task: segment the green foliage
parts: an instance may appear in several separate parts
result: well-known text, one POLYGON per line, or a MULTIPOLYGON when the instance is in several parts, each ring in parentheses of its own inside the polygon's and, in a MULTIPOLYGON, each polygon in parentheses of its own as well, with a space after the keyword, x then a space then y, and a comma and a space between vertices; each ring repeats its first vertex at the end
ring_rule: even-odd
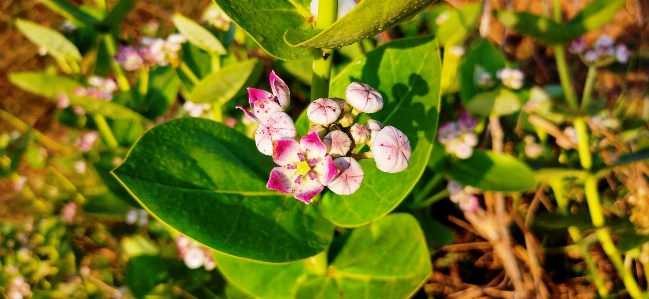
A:
POLYGON ((472 156, 467 159, 451 159, 446 172, 452 179, 463 185, 471 186, 486 191, 497 191, 508 192, 525 191, 531 189, 535 186, 535 180, 534 175, 527 165, 513 157, 507 155, 486 151, 474 151, 472 156))
POLYGON ((489 91, 480 92, 474 96, 466 103, 465 107, 472 115, 488 117, 489 116, 503 116, 512 114, 520 110, 521 106, 521 102, 517 94, 508 89, 500 86, 499 88, 489 91))
POLYGON ((69 61, 80 61, 82 57, 78 49, 67 39, 60 33, 56 31, 29 21, 18 19, 17 18, 16 23, 17 28, 31 41, 41 47, 45 48, 49 54, 58 59, 69 61))
POLYGON ((203 27, 192 20, 178 13, 176 13, 172 18, 172 20, 177 29, 188 39, 188 41, 207 52, 212 54, 221 55, 226 54, 226 50, 218 39, 213 34, 203 27))
POLYGON ((331 239, 333 226, 320 216, 316 206, 306 206, 294 199, 266 188, 268 174, 274 165, 270 158, 259 153, 252 140, 221 124, 203 119, 179 119, 161 124, 146 133, 133 148, 122 165, 112 171, 115 176, 143 206, 163 222, 201 243, 224 253, 250 259, 268 262, 288 262, 312 256, 324 250, 331 239))
POLYGON ((322 207, 324 216, 337 225, 353 227, 363 225, 391 211, 406 197, 423 173, 433 146, 433 140, 438 123, 438 117, 440 93, 440 61, 438 43, 432 36, 394 41, 378 48, 353 63, 332 80, 330 96, 337 97, 344 97, 346 89, 350 82, 363 82, 377 89, 384 96, 384 109, 370 116, 383 124, 398 127, 409 139, 413 150, 408 169, 397 174, 385 173, 377 169, 373 160, 359 161, 365 173, 365 177, 360 189, 352 195, 342 196, 327 192, 323 197, 322 207))
POLYGON ((477 42, 468 52, 465 59, 460 68, 459 72, 461 88, 459 94, 463 103, 466 103, 481 91, 475 82, 475 74, 479 67, 492 76, 492 78, 496 78, 496 72, 506 66, 506 63, 504 55, 486 39, 477 42))
POLYGON ((242 92, 246 86, 253 86, 259 79, 263 70, 263 66, 256 58, 243 62, 227 66, 212 74, 206 77, 196 84, 191 93, 190 100, 195 103, 213 103, 217 105, 222 105, 229 101, 242 92))
POLYGON ((99 24, 96 25, 97 30, 104 32, 108 32, 114 29, 121 24, 128 14, 134 9, 138 2, 138 0, 120 0, 99 24))
POLYGON ((41 0, 40 3, 44 4, 50 9, 55 12, 59 14, 74 24, 78 26, 84 25, 94 25, 98 22, 97 19, 78 8, 73 4, 65 0, 41 0))
POLYGON ((476 3, 463 6, 462 8, 455 10, 448 11, 449 17, 441 24, 440 24, 436 31, 438 40, 442 46, 448 47, 462 44, 465 40, 476 28, 483 9, 482 4, 478 3, 476 3))
POLYGON ((157 284, 166 280, 169 275, 169 271, 165 266, 165 262, 161 257, 153 255, 139 255, 130 259, 125 270, 125 281, 131 292, 136 298, 141 299, 145 297, 157 284))

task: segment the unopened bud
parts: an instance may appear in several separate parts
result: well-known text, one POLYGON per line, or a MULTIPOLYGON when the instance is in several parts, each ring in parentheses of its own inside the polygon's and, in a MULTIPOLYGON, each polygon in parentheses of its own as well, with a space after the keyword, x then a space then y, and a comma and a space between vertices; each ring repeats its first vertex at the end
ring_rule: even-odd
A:
POLYGON ((346 114, 340 119, 339 124, 344 128, 346 128, 352 126, 353 123, 354 125, 354 117, 350 114, 346 114))
POLYGON ((366 143, 371 146, 375 136, 380 132, 383 127, 381 123, 378 121, 371 119, 366 122, 366 127, 370 133, 370 138, 368 142, 366 143))
POLYGON ((407 136, 397 129, 391 126, 385 126, 375 137, 372 143, 371 147, 377 167, 383 172, 394 173, 400 172, 407 169, 412 150, 407 136))
POLYGON ((324 126, 320 125, 312 125, 309 129, 307 133, 307 135, 314 132, 318 134, 319 138, 322 139, 327 135, 328 131, 324 126))
POLYGON ((357 144, 362 144, 368 142, 370 138, 370 133, 366 126, 365 126, 358 124, 354 124, 350 129, 350 133, 352 138, 356 145, 357 144))
POLYGON ((335 130, 326 135, 323 141, 327 149, 328 154, 334 158, 344 156, 348 153, 351 148, 352 144, 351 140, 347 134, 339 130, 335 130))
POLYGON ((368 85, 362 83, 352 82, 348 87, 346 91, 346 97, 351 106, 362 112, 369 113, 373 113, 378 111, 382 109, 383 105, 383 100, 381 94, 377 91, 368 85))
POLYGON ((308 118, 312 123, 320 125, 327 125, 331 124, 336 121, 340 117, 342 109, 339 106, 335 100, 322 98, 316 100, 310 104, 307 110, 307 114, 308 118))

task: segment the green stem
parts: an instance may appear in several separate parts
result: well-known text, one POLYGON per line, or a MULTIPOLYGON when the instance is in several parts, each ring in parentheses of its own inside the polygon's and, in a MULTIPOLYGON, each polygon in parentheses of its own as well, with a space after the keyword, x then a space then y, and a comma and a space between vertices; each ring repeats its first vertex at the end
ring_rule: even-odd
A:
POLYGON ((94 120, 103 139, 106 144, 110 149, 114 149, 118 147, 118 142, 114 136, 109 126, 104 117, 98 114, 94 114, 96 115, 93 115, 94 120))
MULTIPOLYGON (((320 51, 316 51, 313 62, 312 71, 312 82, 311 101, 315 100, 319 98, 327 98, 329 93, 329 86, 331 74, 331 70, 333 65, 333 57, 334 53, 333 49, 320 49, 320 51)), ((320 0, 318 7, 318 17, 316 21, 316 29, 324 30, 333 24, 336 19, 338 8, 338 0, 320 0)))
POLYGON ((418 209, 427 207, 431 205, 441 199, 449 196, 450 194, 449 190, 444 189, 438 193, 419 203, 413 206, 414 209, 418 209))
POLYGON ((553 13, 554 21, 561 24, 562 23, 561 12, 561 0, 553 0, 553 13))
POLYGON ((117 48, 115 42, 112 35, 108 34, 102 36, 105 44, 109 55, 111 57, 110 61, 111 67, 113 71, 120 90, 127 91, 131 89, 130 85, 127 79, 123 70, 119 64, 116 60, 112 58, 117 54, 117 48))
POLYGON ((443 178, 443 175, 440 173, 436 173, 426 184, 422 189, 418 192, 413 201, 413 206, 419 205, 418 204, 418 203, 424 200, 430 193, 439 183, 443 178))
MULTIPOLYGON (((588 249, 588 246, 579 246, 580 252, 586 263, 588 271, 592 278, 593 282, 596 286, 600 297, 604 298, 608 297, 608 290, 605 285, 604 279, 603 278, 598 271, 597 266, 592 257, 588 249)), ((573 241, 577 244, 582 240, 581 236, 581 232, 576 226, 572 226, 567 229, 573 241)))
POLYGON ((595 81, 597 71, 597 67, 595 66, 590 66, 588 72, 586 81, 583 93, 581 107, 582 110, 587 108, 591 105, 592 99, 592 93, 595 81))
POLYGON ((221 66, 221 62, 220 57, 218 54, 212 54, 211 57, 211 72, 214 73, 220 70, 221 66))
POLYGON ((198 84, 200 81, 200 80, 187 64, 183 62, 182 61, 179 67, 181 71, 185 74, 194 85, 198 84))
POLYGON ((223 123, 223 117, 222 106, 215 103, 213 104, 212 105, 212 110, 213 116, 215 121, 223 123))
POLYGON ((143 100, 144 98, 148 92, 148 91, 150 76, 148 68, 142 68, 140 71, 138 85, 138 92, 140 95, 143 100))
POLYGON ((107 7, 106 0, 95 0, 96 4, 100 10, 105 11, 107 11, 107 7))
POLYGON ((573 120, 573 124, 576 133, 578 145, 578 152, 580 159, 581 166, 585 169, 591 169, 592 165, 592 156, 590 152, 589 143, 589 137, 586 124, 583 117, 579 117, 573 120))
POLYGON ((572 85, 571 79, 571 75, 567 65, 564 48, 564 47, 560 45, 558 46, 554 46, 553 49, 555 55, 557 67, 559 73, 561 84, 566 100, 571 108, 576 109, 578 108, 577 98, 576 93, 572 85))

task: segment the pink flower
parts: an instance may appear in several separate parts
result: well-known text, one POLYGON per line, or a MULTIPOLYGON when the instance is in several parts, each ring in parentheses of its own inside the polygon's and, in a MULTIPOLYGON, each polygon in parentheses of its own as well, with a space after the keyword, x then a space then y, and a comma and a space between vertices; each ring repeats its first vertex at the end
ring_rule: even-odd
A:
POLYGON ((308 119, 315 124, 322 125, 328 125, 334 123, 340 117, 342 110, 339 106, 337 102, 332 99, 320 98, 311 103, 308 107, 307 112, 308 119))
POLYGON ((289 115, 283 112, 278 112, 261 121, 255 134, 255 140, 258 150, 265 155, 269 155, 273 154, 273 142, 278 140, 289 139, 293 139, 297 134, 295 126, 289 115))
POLYGON ((373 113, 378 111, 382 109, 383 105, 383 100, 381 94, 377 91, 368 85, 362 83, 352 82, 347 88, 346 92, 346 96, 347 100, 351 106, 358 110, 362 112, 369 113, 373 113))
POLYGON ((77 208, 78 206, 75 202, 71 202, 71 203, 66 204, 63 208, 61 212, 61 217, 65 222, 70 223, 71 223, 76 213, 77 208))
POLYGON ((568 51, 571 53, 576 54, 581 53, 585 50, 586 46, 586 43, 584 39, 580 37, 570 42, 568 46, 568 51))
POLYGON ((327 149, 328 154, 335 158, 342 156, 346 156, 351 148, 352 144, 351 140, 347 134, 339 130, 336 130, 331 132, 326 135, 323 141, 327 149))
POLYGON ((395 173, 400 172, 406 169, 412 152, 409 141, 406 135, 394 127, 390 126, 386 126, 378 133, 372 143, 371 147, 377 167, 379 170, 390 173, 395 173))
POLYGON ((340 173, 329 183, 328 188, 338 195, 351 195, 359 189, 364 178, 364 173, 359 163, 353 157, 340 157, 333 161, 340 173))
POLYGON ((629 51, 626 45, 621 44, 615 47, 615 56, 618 62, 623 63, 629 62, 628 61, 628 60, 632 53, 633 52, 629 51))
POLYGON ((353 140, 354 140, 355 144, 362 144, 368 142, 370 138, 370 131, 366 128, 368 127, 358 124, 354 124, 350 129, 350 133, 353 140))
POLYGON ((265 119, 271 117, 274 113, 285 111, 290 102, 289 97, 290 93, 288 87, 273 71, 270 75, 270 84, 273 92, 272 94, 266 91, 254 88, 248 88, 249 101, 252 111, 248 111, 242 106, 236 106, 236 108, 240 109, 251 119, 256 122, 260 122, 265 119))
POLYGON ((460 130, 466 132, 471 132, 475 130, 477 124, 477 120, 468 113, 464 111, 460 116, 457 122, 457 124, 460 130))
POLYGON ((140 55, 139 51, 135 48, 130 46, 121 46, 118 51, 114 58, 125 70, 129 71, 133 71, 138 69, 144 65, 144 59, 140 55))
POLYGON ((459 128, 455 122, 450 122, 441 126, 438 131, 438 140, 443 143, 445 143, 449 142, 459 136, 460 132, 459 128))
POLYGON ((278 140, 273 142, 273 159, 279 166, 272 169, 267 185, 267 188, 289 194, 293 194, 295 198, 307 204, 310 203, 313 197, 323 191, 324 187, 329 184, 338 173, 338 171, 331 157, 327 153, 325 145, 315 132, 301 138, 299 143, 292 139, 278 140))
POLYGON ((65 109, 66 108, 70 105, 70 101, 69 97, 65 94, 60 94, 57 98, 57 107, 61 109, 65 109))

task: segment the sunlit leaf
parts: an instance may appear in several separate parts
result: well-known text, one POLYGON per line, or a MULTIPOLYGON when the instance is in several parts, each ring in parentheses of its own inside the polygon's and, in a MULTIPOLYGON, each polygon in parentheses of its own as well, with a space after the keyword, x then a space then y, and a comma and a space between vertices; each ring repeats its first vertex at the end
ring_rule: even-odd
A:
POLYGON ((209 31, 192 20, 176 12, 172 18, 172 20, 177 29, 186 37, 189 42, 210 53, 222 55, 226 54, 226 50, 218 39, 209 31))
POLYGON ((51 56, 65 60, 80 61, 82 58, 80 52, 74 45, 74 44, 67 39, 59 32, 32 22, 20 19, 16 19, 16 24, 17 28, 31 41, 40 47, 44 47, 51 56))

